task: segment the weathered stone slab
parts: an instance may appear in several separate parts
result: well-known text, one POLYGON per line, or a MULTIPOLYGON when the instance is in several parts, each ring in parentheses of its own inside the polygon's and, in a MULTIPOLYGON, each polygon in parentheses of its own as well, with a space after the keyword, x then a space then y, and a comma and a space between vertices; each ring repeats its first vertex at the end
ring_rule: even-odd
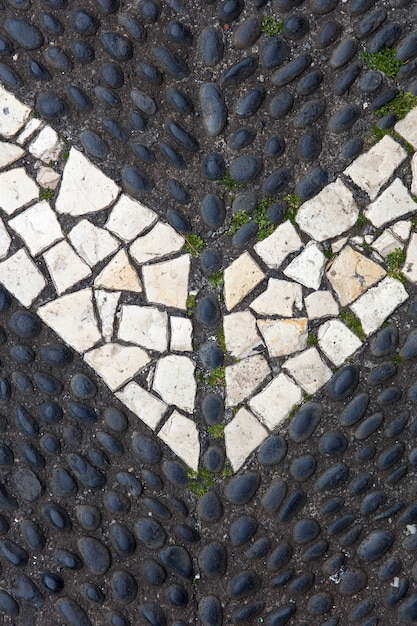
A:
POLYGON ((115 394, 118 399, 123 403, 146 424, 154 431, 165 413, 168 407, 164 402, 134 382, 130 382, 127 386, 115 394))
POLYGON ((31 255, 35 256, 56 242, 64 237, 55 213, 46 201, 42 201, 32 206, 9 221, 9 225, 14 229, 25 242, 30 251, 31 255))
POLYGON ((87 264, 78 256, 66 240, 58 243, 44 253, 43 256, 56 290, 59 295, 71 287, 91 274, 91 270, 87 264))
POLYGON ((409 297, 402 283, 398 279, 387 277, 376 286, 370 289, 353 304, 350 307, 360 320, 364 331, 368 336, 376 331, 393 311, 409 297))
POLYGON ((110 234, 107 230, 97 227, 88 220, 83 219, 69 232, 68 237, 71 243, 80 256, 90 267, 94 267, 98 263, 115 252, 119 247, 119 243, 117 239, 110 234))
POLYGON ((417 211, 417 205, 409 194, 407 189, 400 179, 396 178, 387 189, 385 189, 377 199, 372 203, 368 207, 364 212, 366 217, 370 220, 372 224, 378 228, 384 225, 408 214, 417 211))
POLYGON ((25 154, 25 150, 15 144, 6 142, 0 141, 0 169, 4 168, 15 162, 25 154))
POLYGON ((118 337, 120 340, 130 342, 155 351, 162 352, 167 351, 168 341, 168 317, 166 312, 159 311, 156 307, 131 305, 123 305, 122 308, 118 332, 118 337))
POLYGON ((0 84, 0 100, 1 104, 0 111, 0 135, 6 138, 11 138, 21 129, 29 117, 31 110, 29 107, 23 104, 12 94, 5 89, 0 84))
POLYGON ((157 435, 194 471, 198 471, 200 448, 198 431, 194 422, 176 411, 174 411, 157 435))
POLYGON ((157 392, 168 405, 175 405, 179 408, 189 413, 193 412, 195 404, 196 384, 194 375, 195 365, 191 358, 181 355, 170 354, 159 359, 156 366, 153 382, 153 390, 157 392))
POLYGON ((257 330, 256 318, 248 311, 234 313, 224 316, 223 321, 226 349, 233 357, 240 359, 256 353, 258 348, 263 346, 262 340, 257 330))
POLYGON ((146 229, 150 227, 158 218, 157 214, 136 200, 132 199, 123 193, 112 209, 105 225, 105 227, 126 242, 130 242, 137 237, 146 229))
POLYGON ((258 394, 252 397, 249 403, 249 407, 267 428, 272 431, 283 421, 289 416, 290 412, 294 405, 298 405, 302 401, 303 394, 300 388, 284 373, 280 373, 258 394))
POLYGON ((268 435, 268 431, 264 428, 251 412, 245 408, 241 408, 230 422, 226 425, 224 433, 225 439, 226 453, 235 473, 242 466, 252 451, 257 448, 268 435))
POLYGON ((42 188, 47 189, 55 190, 61 178, 61 175, 50 167, 45 166, 41 166, 37 169, 36 176, 36 181, 42 188))
POLYGON ((148 262, 154 259, 161 258, 180 251, 184 244, 184 239, 169 225, 158 221, 157 224, 146 234, 137 238, 130 246, 129 251, 133 258, 140 264, 148 262))
POLYGON ((45 162, 56 161, 59 157, 62 150, 62 144, 55 130, 49 126, 45 126, 31 143, 28 149, 31 154, 37 158, 45 162))
POLYGON ((190 263, 190 255, 187 254, 168 261, 158 262, 151 265, 147 265, 143 266, 142 271, 144 287, 148 302, 174 307, 185 311, 187 307, 188 287, 189 283, 190 263))
POLYGON ((270 236, 259 242, 254 247, 255 251, 269 267, 278 269, 287 257, 292 253, 300 249, 303 245, 303 243, 294 227, 288 219, 276 228, 276 229, 270 236))
POLYGON ((322 280, 323 272, 327 260, 322 252, 316 242, 310 241, 298 256, 296 256, 283 272, 287 277, 296 281, 309 288, 315 289, 319 289, 322 280))
POLYGON ((403 242, 406 242, 409 238, 412 226, 412 220, 399 220, 390 227, 390 231, 403 242))
POLYGON ((413 108, 406 116, 403 120, 401 120, 395 125, 394 129, 409 143, 417 150, 417 108, 413 108))
POLYGON ((24 306, 29 307, 41 292, 47 284, 43 275, 28 255, 24 249, 20 249, 19 251, 0 263, 0 283, 18 299, 24 306))
POLYGON ((387 229, 372 243, 372 248, 380 254, 383 259, 391 252, 397 248, 403 248, 404 244, 397 239, 392 233, 391 230, 387 229))
POLYGON ((361 347, 362 341, 339 320, 334 319, 326 322, 318 329, 318 333, 319 347, 328 358, 337 366, 343 365, 344 361, 361 347))
POLYGON ((39 189, 33 180, 28 175, 23 167, 19 167, 0 173, 0 187, 1 191, 0 198, 0 209, 4 210, 8 215, 12 215, 16 210, 25 206, 38 199, 39 195, 39 189))
POLYGON ((241 255, 227 267, 224 272, 224 292, 225 304, 228 311, 232 310, 235 306, 249 294, 264 278, 264 274, 258 265, 247 251, 241 255))
POLYGON ((402 271, 403 274, 410 282, 417 283, 417 233, 412 233, 407 250, 405 262, 402 271))
POLYGON ((313 347, 300 354, 285 361, 283 366, 303 389, 307 394, 313 394, 325 384, 332 377, 332 372, 321 359, 318 350, 313 347))
POLYGON ((267 360, 261 355, 257 355, 248 357, 237 363, 226 367, 225 369, 226 389, 226 403, 227 407, 236 406, 251 396, 254 392, 270 373, 270 369, 267 360))
POLYGON ((108 291, 95 289, 94 294, 97 310, 100 319, 102 335, 106 342, 110 342, 113 337, 116 314, 117 309, 121 295, 121 291, 108 291))
POLYGON ((310 319, 316 319, 324 317, 333 317, 339 315, 339 307, 332 294, 328 291, 315 291, 308 295, 304 300, 308 317, 310 319))
POLYGON ((140 293, 142 290, 142 285, 139 277, 136 271, 132 265, 125 250, 120 250, 109 262, 95 279, 94 284, 96 287, 100 287, 111 290, 115 290, 130 291, 140 293))
POLYGON ((288 281, 270 278, 268 282, 267 289, 254 300, 249 306, 258 314, 267 316, 276 315, 287 317, 292 317, 296 311, 302 310, 302 288, 299 284, 288 281))
POLYGON ((8 254, 10 248, 11 242, 11 238, 4 224, 3 220, 0 219, 0 259, 5 258, 8 254))
POLYGON ((115 343, 107 343, 107 344, 84 354, 84 359, 104 380, 110 389, 114 391, 118 389, 129 381, 147 365, 151 360, 147 353, 142 349, 136 346, 126 346, 115 343))
POLYGON ((192 351, 192 333, 193 329, 191 320, 188 318, 174 316, 170 316, 170 325, 171 331, 170 346, 170 350, 182 352, 187 351, 192 351))
POLYGON ((257 324, 268 349, 269 354, 273 357, 288 355, 304 349, 307 343, 308 329, 308 318, 292 318, 283 320, 258 320, 257 324))
POLYGON ((20 132, 15 140, 17 144, 21 146, 25 145, 34 135, 34 134, 45 126, 45 122, 40 119, 35 118, 31 118, 20 132))

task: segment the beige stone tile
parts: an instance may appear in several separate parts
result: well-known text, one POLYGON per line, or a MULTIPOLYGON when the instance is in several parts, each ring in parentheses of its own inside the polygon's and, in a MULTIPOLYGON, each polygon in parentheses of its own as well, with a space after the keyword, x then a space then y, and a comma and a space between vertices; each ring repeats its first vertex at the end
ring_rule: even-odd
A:
POLYGON ((338 256, 334 260, 327 272, 327 277, 337 295, 341 305, 346 306, 355 300, 368 289, 386 275, 385 270, 375 263, 354 250, 349 246, 345 246, 338 256))
POLYGON ((123 341, 130 342, 158 352, 163 352, 167 350, 168 344, 168 317, 166 312, 159 311, 157 307, 130 305, 123 305, 118 332, 118 338, 123 341))
POLYGON ((35 139, 31 142, 28 148, 29 152, 35 157, 45 162, 54 161, 58 159, 62 151, 62 144, 55 130, 49 126, 45 126, 39 133, 35 139))
POLYGON ((40 166, 37 170, 36 178, 36 182, 43 188, 48 189, 55 190, 59 182, 61 177, 59 173, 55 171, 51 168, 46 166, 40 166))
POLYGON ((244 252, 224 270, 224 291, 225 305, 228 311, 232 310, 235 306, 249 294, 263 279, 265 275, 253 258, 248 252, 244 252))
POLYGON ((19 134, 16 139, 16 143, 21 146, 27 143, 29 139, 35 135, 35 133, 45 126, 45 122, 40 119, 35 118, 31 118, 27 123, 23 129, 19 134))
POLYGON ((319 347, 332 363, 338 367, 343 364, 346 359, 353 354, 362 346, 362 341, 339 320, 334 319, 326 322, 319 328, 317 334, 319 342, 319 347))
POLYGON ((171 351, 176 351, 181 352, 193 350, 192 341, 192 337, 193 329, 191 319, 175 316, 170 316, 170 327, 171 331, 170 346, 171 351))
POLYGON ((199 463, 200 447, 198 430, 193 420, 187 418, 176 411, 174 411, 167 421, 159 431, 158 435, 192 470, 197 471, 199 463))
POLYGON ((237 472, 242 466, 252 451, 256 449, 268 436, 268 431, 264 428, 253 414, 245 408, 241 408, 230 422, 226 425, 224 433, 225 439, 226 454, 232 466, 234 472, 237 472))
POLYGON ((0 198, 0 209, 4 210, 8 215, 12 215, 16 210, 25 206, 38 199, 39 195, 39 189, 33 180, 28 175, 23 167, 20 167, 0 173, 0 187, 1 191, 0 198))
POLYGON ((68 237, 71 243, 80 256, 90 267, 94 267, 98 263, 115 252, 119 248, 120 242, 106 230, 93 225, 89 220, 83 219, 76 224, 76 226, 69 232, 68 237))
POLYGON ((0 84, 0 100, 1 104, 0 111, 0 135, 7 139, 13 137, 22 127, 26 122, 29 117, 31 111, 29 107, 23 104, 12 94, 5 89, 0 84))
POLYGON ((10 165, 19 159, 25 154, 25 150, 18 146, 14 144, 7 142, 0 141, 0 170, 10 165))
POLYGON ((313 394, 323 386, 332 377, 332 372, 321 359, 318 350, 312 347, 300 354, 289 359, 285 362, 283 367, 293 377, 297 384, 301 386, 306 393, 313 394))
POLYGON ((153 263, 152 265, 143 265, 142 270, 143 282, 146 295, 148 302, 173 307, 185 311, 187 306, 190 266, 190 255, 186 254, 178 257, 171 260, 153 263))
POLYGON ((302 350, 306 347, 308 332, 308 318, 291 318, 293 319, 275 320, 258 320, 257 324, 263 338, 270 354, 273 357, 288 355, 298 351, 302 350))
POLYGON ((270 369, 267 360, 261 355, 255 355, 244 359, 239 362, 225 368, 226 390, 226 407, 236 406, 251 396, 270 373, 270 369))
POLYGON ((91 275, 91 271, 87 264, 85 264, 66 241, 61 241, 44 253, 43 256, 56 290, 59 295, 83 279, 91 275))
POLYGON ((390 231, 403 242, 407 241, 410 235, 412 224, 411 220, 399 220, 390 227, 390 231))
POLYGON ((263 347, 263 343, 257 329, 256 318, 248 311, 243 311, 230 314, 224 316, 223 321, 226 349, 233 357, 240 359, 257 353, 256 348, 263 347))
POLYGON ((364 213, 371 223, 378 228, 409 213, 417 211, 417 205, 413 200, 406 188, 400 179, 396 178, 387 189, 385 189, 377 199, 367 207, 364 213))
POLYGON ((387 229, 372 243, 372 248, 380 254, 383 259, 390 253, 397 248, 403 248, 404 244, 397 239, 392 233, 391 231, 387 229))
POLYGON ((376 331, 382 324, 393 312, 393 311, 409 297, 402 283, 398 279, 387 277, 376 286, 370 289, 353 304, 350 306, 353 311, 361 321, 364 332, 369 335, 376 331))
POLYGON ((350 229, 356 222, 359 212, 352 193, 339 178, 333 183, 328 184, 321 192, 311 199, 302 204, 297 213, 296 221, 300 228, 314 239, 320 242, 339 236, 350 229))
POLYGON ((157 224, 146 234, 137 238, 130 247, 129 252, 137 263, 141 264, 170 255, 181 250, 184 244, 184 238, 177 233, 171 226, 162 222, 157 222, 157 224))
POLYGON ((119 192, 119 188, 111 179, 106 176, 79 151, 72 147, 64 170, 61 184, 55 207, 58 213, 67 214, 74 216, 79 216, 99 211, 111 205, 116 199, 119 192))
POLYGON ((130 291, 139 293, 142 292, 142 284, 136 271, 130 262, 129 258, 125 250, 120 250, 109 262, 95 279, 94 284, 96 287, 100 287, 111 290, 115 290, 130 291))
POLYGON ((118 399, 124 404, 148 426, 154 431, 165 413, 168 407, 164 402, 134 382, 130 382, 120 391, 115 394, 118 399))
POLYGON ((125 242, 130 242, 153 224, 158 218, 157 214, 139 202, 131 198, 123 193, 111 211, 105 227, 116 235, 125 242))
POLYGON ((417 150, 417 108, 414 108, 408 113, 404 119, 397 122, 394 128, 401 136, 417 150))
POLYGON ((349 177, 374 200, 377 196, 382 186, 386 184, 399 166, 407 157, 407 153, 398 142, 394 141, 389 135, 385 135, 382 139, 367 152, 357 157, 349 167, 343 172, 349 177))
POLYGON ((300 284, 274 278, 270 278, 268 282, 267 289, 256 298, 249 306, 258 314, 267 316, 276 315, 287 317, 292 317, 296 311, 302 310, 302 288, 300 284))
POLYGON ((103 379, 111 390, 114 391, 124 385, 141 371, 151 360, 147 353, 142 349, 136 346, 126 346, 115 343, 106 343, 108 344, 92 350, 84 354, 84 359, 103 379))
POLYGON ((325 317, 333 317, 339 315, 339 307, 332 294, 328 291, 314 291, 305 298, 305 303, 308 319, 317 319, 325 317))
POLYGON ((95 289, 94 294, 97 310, 101 324, 102 335, 106 342, 111 342, 114 332, 115 318, 121 294, 121 291, 115 291, 107 292, 109 291, 95 289))
POLYGON ((187 356, 170 354, 159 359, 156 366, 153 382, 153 390, 157 392, 166 403, 170 405, 174 405, 183 410, 189 413, 193 412, 195 405, 196 384, 194 375, 195 365, 193 361, 187 356))
POLYGON ((35 256, 59 240, 63 238, 63 234, 59 223, 55 213, 46 201, 42 201, 32 206, 9 221, 9 226, 11 226, 25 242, 30 251, 31 255, 35 256))
POLYGON ((310 241, 297 257, 296 256, 283 272, 287 277, 292 279, 309 288, 317 290, 320 286, 323 274, 324 267, 327 261, 327 259, 321 251, 317 243, 310 241))
POLYGON ((270 268, 278 269, 288 256, 290 254, 300 249, 304 245, 292 223, 287 220, 276 228, 276 230, 267 238, 257 243, 254 247, 255 251, 270 268))
POLYGON ((93 305, 93 294, 91 289, 87 288, 76 292, 65 295, 38 308, 38 313, 42 320, 49 326, 67 343, 78 351, 82 353, 95 346, 101 339, 101 335, 99 331, 93 305))
POLYGON ((253 397, 249 402, 249 407, 267 428, 272 431, 289 416, 290 412, 294 405, 298 405, 302 400, 303 394, 300 388, 284 373, 280 373, 259 393, 253 397))
POLYGON ((27 307, 31 305, 47 284, 45 278, 23 248, 2 262, 0 264, 0 283, 18 299, 20 303, 27 307))

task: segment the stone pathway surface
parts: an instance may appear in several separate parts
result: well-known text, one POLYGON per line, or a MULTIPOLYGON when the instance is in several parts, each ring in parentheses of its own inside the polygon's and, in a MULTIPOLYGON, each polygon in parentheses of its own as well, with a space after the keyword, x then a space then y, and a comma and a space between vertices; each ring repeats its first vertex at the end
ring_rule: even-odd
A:
MULTIPOLYGON (((161 7, 150 0, 139 5, 144 26, 119 10, 118 2, 97 2, 101 19, 93 17, 97 7, 66 11, 66 2, 48 0, 52 13, 36 13, 47 32, 96 36, 113 61, 98 67, 105 86, 95 87, 94 96, 124 119, 124 88, 139 111, 129 112, 131 127, 103 117, 102 126, 116 133, 131 133, 130 148, 147 166, 141 170, 123 154, 116 169, 110 140, 75 121, 72 146, 61 132, 65 116, 90 111, 93 126, 101 112, 86 91, 50 75, 39 59, 65 74, 70 58, 50 41, 24 18, 30 5, 14 1, 1 28, 0 107, 0 340, 2 347, 0 473, 0 611, 4 624, 130 625, 259 623, 280 624, 417 623, 415 440, 416 281, 417 107, 413 110, 416 36, 401 20, 406 2, 373 8, 365 3, 315 2, 289 15, 300 4, 276 0, 272 11, 284 19, 270 39, 254 45, 266 28, 278 27, 260 4, 252 15, 239 17, 244 5, 228 0, 199 37, 196 64, 219 65, 223 50, 216 24, 231 29, 234 52, 251 48, 251 54, 229 66, 200 82, 198 116, 202 115, 204 142, 171 118, 163 126, 175 145, 135 140, 153 118, 156 137, 166 101, 181 115, 192 112, 192 99, 173 86, 159 99, 133 86, 124 62, 137 59, 130 39, 148 39, 147 50, 158 66, 143 60, 135 70, 144 80, 187 79, 192 62, 152 39, 150 24, 158 22, 161 7), (260 151, 225 160, 208 141, 234 127, 234 116, 253 119, 266 97, 269 117, 280 120, 293 106, 287 86, 317 62, 323 71, 314 69, 297 82, 297 97, 313 94, 332 72, 341 68, 331 94, 353 99, 335 110, 326 91, 292 110, 298 159, 315 165, 305 177, 291 156, 289 135, 269 137, 268 156, 283 157, 275 170, 260 151), (373 70, 363 75, 359 89, 364 110, 384 111, 376 142, 347 136, 359 118, 366 131, 354 85, 363 63, 352 62, 362 39, 371 54, 396 45, 397 77, 373 70), (258 52, 266 73, 274 69, 275 98, 258 87, 241 94, 234 111, 222 92, 247 80, 256 69, 258 52), (197 225, 205 224, 204 240, 196 236, 186 181, 192 183, 197 158, 208 181, 221 181, 228 191, 207 194, 207 181, 194 196, 200 207, 197 225), (26 84, 25 56, 30 50, 29 72, 39 80, 53 80, 58 92, 36 91, 36 109, 11 93, 26 84), (155 147, 183 174, 174 179, 154 159, 155 147), (164 194, 154 178, 168 184, 168 193, 183 209, 160 210, 164 194), (331 134, 343 137, 337 162, 324 168, 316 158, 332 161, 331 134), (384 92, 369 103, 366 95, 394 84, 408 87, 384 92), (353 24, 353 35, 338 42, 342 22, 353 24), (103 29, 115 20, 130 36, 103 29), (389 103, 406 93, 405 112, 389 103), (306 36, 313 44, 312 54, 299 51, 306 36), (197 154, 186 167, 179 149, 197 154), (332 53, 314 61, 317 51, 332 45, 332 53), (259 178, 264 168, 263 197, 259 197, 259 178)), ((180 47, 193 40, 188 27, 178 20, 167 23, 167 37, 180 47)), ((89 46, 75 39, 69 42, 74 55, 87 54, 89 46)), ((252 134, 249 126, 224 139, 235 151, 240 133, 252 134)), ((173 2, 172 11, 186 15, 186 6, 173 2)))

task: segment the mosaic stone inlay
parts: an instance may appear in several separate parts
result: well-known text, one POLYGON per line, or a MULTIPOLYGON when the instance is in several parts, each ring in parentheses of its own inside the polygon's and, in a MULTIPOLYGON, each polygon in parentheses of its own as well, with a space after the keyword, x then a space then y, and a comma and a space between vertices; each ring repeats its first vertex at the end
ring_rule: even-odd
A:
MULTIPOLYGON (((73 147, 68 151, 62 173, 54 170, 54 162, 66 148, 51 128, 30 117, 31 110, 1 88, 0 135, 0 210, 0 281, 25 307, 31 307, 66 343, 76 349, 119 398, 194 470, 199 468, 200 436, 192 415, 196 409, 197 382, 192 320, 187 314, 191 265, 191 255, 184 252, 184 238, 150 209, 122 192, 116 184, 73 147), (99 223, 91 217, 106 215, 99 223), (57 188, 55 201, 49 190, 57 188)), ((225 405, 235 413, 225 427, 226 451, 234 472, 238 470, 252 451, 289 416, 293 408, 328 382, 333 372, 360 348, 365 338, 375 332, 407 297, 406 280, 417 283, 417 243, 412 218, 417 206, 412 196, 417 187, 417 155, 410 156, 388 135, 350 165, 339 178, 300 206, 294 224, 284 220, 269 237, 234 259, 224 272, 224 330, 226 350, 232 361, 225 366, 225 405), (400 249, 406 256, 402 275, 387 264, 387 255, 400 249), (408 189, 394 173, 409 158, 413 176, 408 189), (362 213, 373 227, 361 237, 348 235, 362 213), (362 338, 350 328, 346 311, 354 313, 363 333, 362 338)), ((415 111, 396 127, 401 136, 412 143, 415 111)))

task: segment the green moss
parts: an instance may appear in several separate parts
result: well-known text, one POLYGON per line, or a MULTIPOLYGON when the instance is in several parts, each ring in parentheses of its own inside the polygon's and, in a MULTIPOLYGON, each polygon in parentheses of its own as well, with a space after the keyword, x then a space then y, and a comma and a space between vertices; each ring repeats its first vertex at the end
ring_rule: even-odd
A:
POLYGON ((401 248, 397 248, 387 255, 387 264, 388 268, 387 275, 396 279, 404 283, 406 281, 400 271, 403 266, 405 262, 406 254, 401 248))
POLYGON ((397 365, 401 364, 403 360, 403 359, 400 354, 396 354, 392 359, 393 363, 397 365))
POLYGON ((225 424, 215 424, 208 427, 207 431, 209 435, 216 439, 220 439, 224 437, 225 424))
POLYGON ((266 16, 262 22, 262 32, 266 34, 271 37, 279 33, 282 33, 283 29, 283 22, 278 20, 271 16, 266 16))
POLYGON ((199 235, 191 234, 187 234, 189 235, 184 235, 185 241, 184 247, 184 251, 190 254, 195 257, 198 255, 205 246, 203 239, 199 235))
POLYGON ((357 226, 362 228, 363 227, 365 226, 368 220, 367 219, 364 213, 361 211, 358 216, 356 223, 357 226))
POLYGON ((307 345, 311 347, 314 347, 318 345, 318 338, 313 333, 309 333, 308 336, 307 341, 307 345))
POLYGON ((295 194, 288 194, 283 198, 287 203, 288 207, 284 215, 284 219, 288 220, 294 225, 296 225, 296 220, 295 220, 297 212, 302 202, 301 198, 295 194))
POLYGON ((238 183, 232 178, 230 173, 229 170, 226 170, 224 176, 216 182, 221 185, 227 190, 229 191, 233 191, 239 189, 242 185, 238 183))
POLYGON ((335 251, 334 253, 331 247, 327 248, 329 249, 324 250, 324 255, 325 255, 327 259, 332 260, 336 255, 335 251))
POLYGON ((417 105, 417 96, 410 92, 404 92, 400 91, 395 97, 395 98, 385 105, 374 112, 377 117, 383 117, 392 113, 396 114, 397 120, 402 120, 410 111, 413 108, 417 105))
POLYGON ((270 222, 267 211, 269 207, 273 205, 275 201, 273 197, 269 196, 265 196, 257 205, 253 213, 253 217, 258 226, 258 240, 260 241, 266 238, 272 234, 275 230, 275 226, 270 222))
POLYGON ((396 58, 396 50, 392 48, 387 48, 374 54, 363 52, 361 56, 364 63, 372 70, 379 70, 391 78, 395 78, 404 63, 396 58))
POLYGON ((189 487, 192 492, 198 497, 202 497, 210 488, 214 486, 215 482, 214 475, 208 470, 204 468, 200 468, 198 472, 196 472, 190 469, 188 471, 189 487))
POLYGON ((290 420, 294 417, 298 409, 298 405, 296 404, 294 405, 293 405, 290 411, 288 416, 290 420))
POLYGON ((362 325, 360 321, 352 311, 345 309, 341 310, 339 315, 341 320, 345 323, 348 328, 353 332, 363 341, 365 340, 366 336, 363 330, 362 325))
POLYGON ((69 155, 70 153, 68 149, 67 152, 66 150, 63 154, 63 157, 61 157, 65 160, 68 160, 69 159, 69 155))
POLYGON ((369 147, 382 139, 385 135, 389 135, 401 145, 406 151, 408 155, 413 155, 415 151, 412 145, 408 142, 400 135, 395 131, 391 129, 382 129, 376 126, 371 129, 372 136, 368 133, 365 134, 365 147, 369 147))
POLYGON ((186 308, 187 316, 190 317, 193 315, 197 304, 196 297, 194 294, 189 294, 186 301, 186 308))
POLYGON ((224 283, 224 273, 221 269, 219 271, 215 273, 208 278, 209 282, 211 283, 213 287, 222 286, 224 283))
POLYGON ((225 367, 223 366, 219 366, 210 372, 210 373, 207 378, 207 383, 211 386, 213 387, 218 386, 224 386, 225 384, 225 367))
POLYGON ((226 233, 230 236, 234 235, 239 229, 243 225, 248 223, 251 221, 251 217, 244 211, 240 209, 233 217, 229 229, 226 233))
POLYGON ((226 346, 224 329, 222 328, 223 329, 219 330, 216 336, 216 338, 217 342, 223 351, 224 352, 226 352, 226 346))
POLYGON ((45 188, 47 189, 43 189, 40 191, 39 198, 42 200, 49 201, 54 195, 54 191, 49 188, 45 188))
POLYGON ((54 168, 56 164, 57 163, 53 160, 50 160, 48 164, 48 165, 50 168, 54 168))

